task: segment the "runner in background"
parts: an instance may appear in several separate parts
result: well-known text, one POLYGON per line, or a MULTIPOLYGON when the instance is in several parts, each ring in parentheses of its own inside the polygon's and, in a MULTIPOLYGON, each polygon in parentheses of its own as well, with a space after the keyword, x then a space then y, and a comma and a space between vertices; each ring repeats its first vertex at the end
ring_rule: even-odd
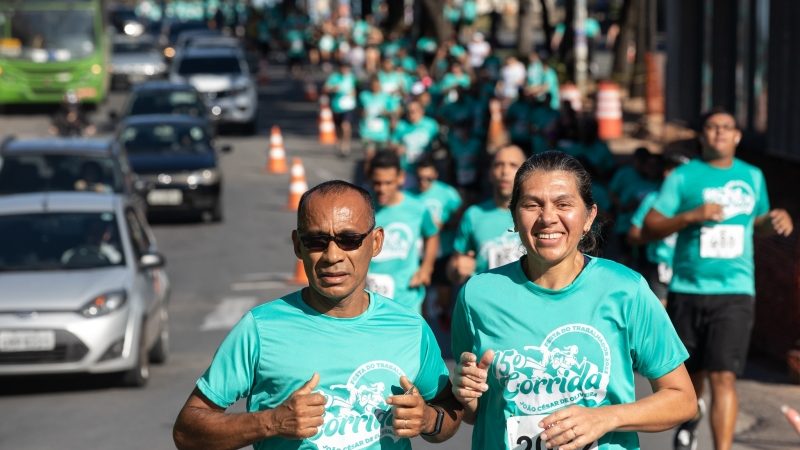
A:
POLYGON ((339 63, 335 71, 329 76, 324 85, 323 89, 325 93, 331 97, 331 107, 338 136, 337 143, 339 154, 343 156, 349 155, 351 151, 352 131, 352 125, 355 121, 356 99, 356 87, 357 81, 350 66, 345 63, 339 63))
MULTIPOLYGON (((631 217, 631 226, 628 233, 628 242, 634 246, 644 246, 644 252, 638 255, 636 268, 646 279, 650 288, 656 295, 665 307, 667 303, 668 286, 672 276, 672 262, 677 235, 673 234, 656 241, 648 242, 642 238, 642 229, 645 217, 652 207, 658 196, 658 192, 654 191, 648 194, 642 201, 639 207, 631 217)), ((677 167, 688 162, 687 158, 677 154, 663 156, 662 161, 664 179, 677 167)))
POLYGON ((430 213, 439 230, 439 250, 434 266, 431 283, 432 289, 427 292, 428 305, 425 309, 425 316, 431 318, 437 318, 440 324, 445 330, 449 329, 449 324, 451 313, 451 285, 447 277, 447 264, 453 252, 453 244, 460 211, 462 204, 461 196, 455 188, 439 180, 439 174, 433 159, 430 155, 424 155, 417 163, 417 187, 411 191, 416 198, 422 201, 430 213))
POLYGON ((489 181, 492 187, 492 198, 467 208, 459 224, 454 243, 454 252, 448 267, 449 278, 456 285, 460 285, 473 275, 508 263, 519 259, 524 250, 517 234, 512 232, 513 222, 508 206, 511 198, 514 177, 518 169, 525 160, 525 153, 518 147, 511 145, 499 149, 493 158, 489 174, 489 181))
MULTIPOLYGON (((736 158, 735 151, 741 137, 734 115, 717 108, 706 115, 701 133, 702 159, 692 161, 676 169, 663 183, 659 195, 644 222, 643 236, 647 239, 661 239, 678 232, 673 263, 673 276, 670 283, 667 310, 690 355, 687 365, 698 397, 702 398, 705 380, 710 380, 711 392, 710 418, 716 450, 730 450, 732 443, 738 409, 736 379, 744 370, 754 317, 755 286, 753 252, 753 235, 756 230, 788 236, 793 230, 792 219, 784 209, 770 209, 766 183, 761 170, 736 158)), ((696 444, 695 429, 702 417, 702 413, 681 426, 675 435, 674 446, 677 450, 692 449, 696 444)))
POLYGON ((400 166, 400 161, 396 153, 390 150, 378 151, 370 164, 369 177, 376 205, 376 224, 384 230, 383 250, 371 262, 367 279, 368 289, 393 299, 407 308, 420 312, 425 295, 425 286, 430 284, 439 245, 438 229, 425 204, 402 190, 405 175, 400 166), (421 250, 417 243, 422 240, 421 250))

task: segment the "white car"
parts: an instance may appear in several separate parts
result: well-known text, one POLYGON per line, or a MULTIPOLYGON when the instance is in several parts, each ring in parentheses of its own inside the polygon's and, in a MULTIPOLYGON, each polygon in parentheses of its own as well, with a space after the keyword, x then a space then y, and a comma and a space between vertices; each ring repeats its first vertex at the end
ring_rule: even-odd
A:
POLYGON ((167 67, 160 53, 155 46, 155 42, 152 37, 145 35, 133 38, 119 35, 114 38, 113 43, 110 70, 112 78, 112 86, 123 87, 162 77, 165 75, 167 67))
POLYGON ((170 71, 170 81, 177 83, 189 83, 205 96, 212 115, 222 124, 234 124, 243 126, 248 134, 256 131, 258 115, 258 95, 256 85, 250 76, 250 72, 243 51, 235 48, 201 48, 187 47, 177 54, 170 71))
POLYGON ((123 385, 144 386, 150 377, 150 362, 162 363, 167 359, 169 341, 168 310, 169 281, 163 268, 164 259, 157 251, 156 243, 145 219, 126 196, 94 193, 52 192, 0 196, 0 375, 19 375, 65 373, 119 373, 123 385))

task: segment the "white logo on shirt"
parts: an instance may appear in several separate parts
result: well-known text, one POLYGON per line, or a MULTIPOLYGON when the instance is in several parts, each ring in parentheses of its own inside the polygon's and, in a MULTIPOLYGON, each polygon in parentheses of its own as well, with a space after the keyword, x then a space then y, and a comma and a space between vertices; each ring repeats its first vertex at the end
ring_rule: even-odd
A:
POLYGON ((423 201, 426 207, 430 213, 435 223, 440 223, 441 221, 443 206, 441 201, 435 198, 427 198, 423 201))
POLYGON ((416 240, 414 234, 409 225, 401 222, 394 222, 384 226, 384 234, 385 236, 383 246, 381 251, 377 256, 373 258, 373 261, 386 261, 394 259, 406 259, 412 246, 416 240))
POLYGON ((733 180, 718 188, 707 188, 703 190, 703 199, 705 203, 714 203, 723 206, 723 215, 725 220, 741 214, 746 215, 752 214, 756 201, 755 194, 752 187, 748 184, 741 180, 733 180))
POLYGON ((401 439, 394 435, 392 424, 392 409, 385 401, 388 396, 392 395, 391 386, 399 384, 400 376, 407 376, 400 367, 390 361, 376 360, 361 365, 352 373, 345 384, 332 384, 322 393, 326 399, 325 412, 323 418, 324 422, 316 435, 308 440, 316 445, 317 449, 334 450, 354 450, 374 446, 381 438, 388 437, 395 441, 401 439))
POLYGON ((548 334, 540 346, 531 345, 524 347, 521 353, 514 349, 498 351, 494 361, 494 375, 503 388, 504 398, 510 403, 515 403, 520 413, 531 415, 548 413, 574 403, 582 402, 588 406, 599 405, 605 399, 611 371, 611 352, 603 335, 594 327, 583 324, 568 324, 560 327, 548 334))

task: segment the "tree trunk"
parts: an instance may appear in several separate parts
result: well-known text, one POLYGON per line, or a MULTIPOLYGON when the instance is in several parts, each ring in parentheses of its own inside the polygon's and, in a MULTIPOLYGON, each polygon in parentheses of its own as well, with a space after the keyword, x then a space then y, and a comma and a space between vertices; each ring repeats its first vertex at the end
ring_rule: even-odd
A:
POLYGON ((549 49, 553 33, 553 27, 550 22, 550 17, 548 5, 548 0, 540 0, 541 8, 542 8, 541 19, 543 29, 545 36, 545 47, 549 49))
POLYGON ((435 32, 437 41, 441 43, 452 37, 454 31, 450 23, 443 16, 444 0, 420 0, 424 6, 423 10, 426 16, 432 25, 435 32))
POLYGON ((614 58, 612 74, 614 78, 621 81, 627 78, 626 72, 628 67, 627 58, 627 49, 631 34, 631 24, 633 16, 632 13, 633 5, 637 0, 624 0, 620 12, 618 21, 619 33, 614 44, 614 58))
POLYGON ((532 0, 518 0, 517 53, 522 56, 526 56, 530 54, 534 48, 533 35, 534 18, 532 4, 531 5, 532 0))

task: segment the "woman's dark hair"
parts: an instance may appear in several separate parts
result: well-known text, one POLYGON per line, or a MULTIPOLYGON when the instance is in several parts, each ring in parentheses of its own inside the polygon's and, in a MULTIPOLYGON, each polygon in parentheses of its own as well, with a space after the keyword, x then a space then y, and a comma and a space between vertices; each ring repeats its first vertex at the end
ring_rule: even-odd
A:
MULTIPOLYGON (((581 198, 588 209, 592 207, 595 203, 592 192, 592 178, 582 164, 575 158, 565 153, 558 151, 548 151, 533 155, 520 166, 516 173, 509 207, 513 217, 516 217, 515 212, 518 206, 521 193, 521 185, 536 171, 550 172, 557 171, 570 172, 575 178, 578 191, 581 198)), ((578 246, 580 251, 586 253, 592 253, 596 251, 598 246, 598 235, 599 231, 594 225, 582 238, 578 246)))

